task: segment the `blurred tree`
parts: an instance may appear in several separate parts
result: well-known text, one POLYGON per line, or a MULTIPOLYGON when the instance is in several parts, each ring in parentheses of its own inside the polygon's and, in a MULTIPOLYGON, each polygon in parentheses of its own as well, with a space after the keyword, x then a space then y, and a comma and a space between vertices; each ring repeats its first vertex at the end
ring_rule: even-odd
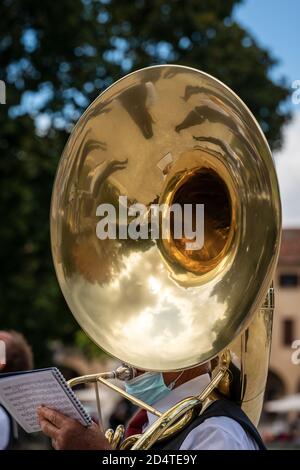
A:
POLYGON ((7 105, 0 107, 1 184, 0 188, 1 238, 1 259, 0 328, 13 328, 23 331, 32 343, 37 357, 37 363, 42 364, 49 359, 48 352, 49 341, 57 337, 66 342, 74 340, 78 327, 66 307, 56 281, 50 253, 48 213, 53 180, 58 161, 69 131, 84 109, 101 91, 115 80, 131 70, 157 63, 179 63, 195 67, 210 73, 225 82, 246 102, 260 123, 272 147, 279 147, 281 142, 281 127, 289 119, 281 106, 289 94, 284 85, 275 83, 270 79, 270 71, 276 62, 270 53, 260 47, 249 33, 233 20, 233 9, 242 0, 152 0, 63 0, 58 4, 50 0, 2 0, 0 8, 0 53, 1 61, 0 78, 7 83, 7 105))

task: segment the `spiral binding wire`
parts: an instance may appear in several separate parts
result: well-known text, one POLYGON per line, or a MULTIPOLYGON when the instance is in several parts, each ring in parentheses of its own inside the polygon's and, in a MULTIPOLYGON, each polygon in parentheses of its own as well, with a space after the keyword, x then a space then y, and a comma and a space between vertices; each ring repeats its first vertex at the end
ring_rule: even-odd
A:
POLYGON ((53 371, 55 376, 66 392, 68 396, 72 401, 78 411, 81 415, 86 425, 88 426, 92 424, 92 420, 90 416, 85 409, 73 391, 68 385, 65 378, 59 370, 58 368, 53 368, 53 371))

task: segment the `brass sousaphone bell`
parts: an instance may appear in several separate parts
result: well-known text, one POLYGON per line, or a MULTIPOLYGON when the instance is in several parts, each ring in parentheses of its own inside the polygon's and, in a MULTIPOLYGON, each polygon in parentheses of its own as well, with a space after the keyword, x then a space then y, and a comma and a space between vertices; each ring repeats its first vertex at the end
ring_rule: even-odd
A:
MULTIPOLYGON (((273 314, 273 292, 270 288, 280 246, 281 212, 278 184, 270 150, 263 134, 254 117, 242 101, 226 86, 216 79, 195 69, 174 65, 162 65, 136 71, 116 82, 94 101, 80 119, 70 137, 60 162, 54 186, 51 211, 51 237, 54 262, 60 286, 71 311, 82 328, 98 346, 124 363, 145 370, 166 371, 186 369, 213 360, 214 368, 211 385, 199 396, 187 399, 162 415, 159 411, 130 397, 132 401, 155 413, 159 418, 144 434, 121 443, 121 429, 115 435, 110 431, 107 436, 114 446, 148 449, 157 441, 179 430, 215 398, 217 389, 240 404, 253 422, 257 423, 260 415, 267 374, 273 314), (186 237, 177 238, 171 226, 167 237, 153 238, 153 226, 145 231, 153 206, 164 208, 158 219, 158 229, 163 226, 165 214, 172 205, 204 204, 204 244, 198 249, 190 249, 186 237), (127 207, 147 207, 137 222, 130 213, 124 218, 127 207), (130 224, 135 224, 135 237, 127 237, 130 224), (99 233, 99 226, 105 222, 107 233, 99 233), (109 219, 115 215, 116 224, 109 226, 109 219)), ((106 379, 117 376, 126 380, 130 375, 130 368, 122 367, 117 371, 74 379, 70 385, 82 382, 104 383, 128 395, 106 379)))

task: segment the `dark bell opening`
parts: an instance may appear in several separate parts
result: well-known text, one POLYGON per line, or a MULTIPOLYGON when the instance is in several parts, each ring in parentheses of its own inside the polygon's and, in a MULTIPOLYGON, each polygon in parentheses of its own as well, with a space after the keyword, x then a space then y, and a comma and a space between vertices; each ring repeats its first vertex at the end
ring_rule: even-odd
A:
MULTIPOLYGON (((186 259, 188 265, 188 260, 197 262, 196 272, 206 272, 215 267, 222 258, 226 251, 225 247, 229 238, 231 225, 232 213, 230 195, 227 187, 223 179, 214 170, 207 168, 203 168, 192 175, 177 189, 172 200, 172 204, 176 203, 181 205, 182 209, 184 204, 192 204, 193 210, 193 217, 192 226, 195 231, 195 224, 196 204, 204 204, 204 244, 202 248, 198 250, 186 250, 186 243, 190 241, 184 237, 180 239, 175 239, 173 235, 172 228, 173 224, 171 222, 171 229, 172 241, 176 247, 186 259)), ((192 270, 195 271, 195 263, 192 270)))

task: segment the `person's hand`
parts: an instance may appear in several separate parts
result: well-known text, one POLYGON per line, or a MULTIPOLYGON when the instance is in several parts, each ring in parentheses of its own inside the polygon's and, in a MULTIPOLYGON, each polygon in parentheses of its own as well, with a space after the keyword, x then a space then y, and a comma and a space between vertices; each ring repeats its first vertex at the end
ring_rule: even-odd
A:
POLYGON ((59 412, 41 405, 37 411, 39 421, 42 431, 51 438, 53 448, 57 450, 110 450, 111 448, 108 441, 96 423, 94 423, 90 426, 86 427, 82 425, 77 421, 64 415, 59 412))

